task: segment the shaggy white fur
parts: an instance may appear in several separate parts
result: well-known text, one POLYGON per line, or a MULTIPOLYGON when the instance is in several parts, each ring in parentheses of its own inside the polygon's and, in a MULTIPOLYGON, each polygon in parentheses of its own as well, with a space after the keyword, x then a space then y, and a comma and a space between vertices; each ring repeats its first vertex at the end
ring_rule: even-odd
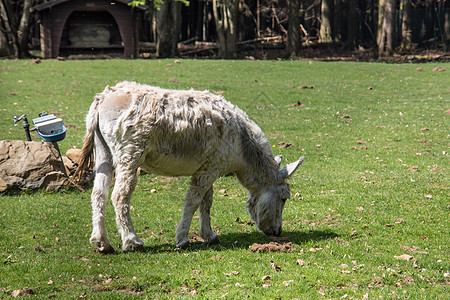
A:
POLYGON ((208 243, 218 242, 218 235, 212 231, 210 223, 210 210, 213 199, 213 182, 219 177, 225 174, 234 173, 243 186, 250 192, 246 208, 259 229, 267 235, 280 235, 282 228, 282 212, 285 200, 290 197, 290 186, 285 180, 294 172, 303 161, 303 157, 280 170, 281 157, 274 157, 270 145, 259 127, 241 110, 224 99, 207 91, 183 90, 169 90, 131 82, 121 82, 113 87, 106 87, 102 93, 97 94, 87 116, 86 122, 87 130, 79 172, 83 172, 89 163, 89 158, 93 153, 95 157, 96 176, 92 193, 93 223, 93 232, 90 240, 102 252, 113 252, 105 231, 105 208, 114 170, 116 178, 111 198, 115 208, 117 223, 122 236, 123 250, 133 250, 142 247, 143 243, 137 236, 130 217, 130 199, 137 182, 136 171, 140 166, 150 173, 169 176, 192 176, 191 184, 186 194, 182 217, 176 231, 176 242, 178 247, 187 247, 189 242, 188 233, 194 212, 199 208, 200 218, 200 236, 208 243))

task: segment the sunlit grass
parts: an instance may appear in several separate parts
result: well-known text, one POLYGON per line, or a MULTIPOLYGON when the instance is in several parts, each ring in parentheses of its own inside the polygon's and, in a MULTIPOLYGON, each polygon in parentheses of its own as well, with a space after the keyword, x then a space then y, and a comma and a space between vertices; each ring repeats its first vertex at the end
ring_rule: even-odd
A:
MULTIPOLYGON (((221 94, 246 111, 261 127, 273 146, 274 154, 283 154, 285 164, 305 154, 306 160, 292 180, 292 197, 287 203, 284 213, 284 236, 289 238, 295 248, 294 252, 253 253, 248 249, 252 243, 269 243, 268 239, 256 230, 245 210, 246 192, 233 177, 223 177, 216 181, 211 225, 220 233, 221 244, 209 247, 195 241, 188 250, 175 250, 174 236, 189 178, 168 180, 150 175, 142 175, 132 199, 134 226, 146 245, 146 252, 124 253, 119 250, 120 238, 116 231, 112 204, 107 207, 107 231, 117 254, 106 256, 95 253, 88 243, 91 229, 90 194, 71 190, 49 193, 39 192, 0 196, 0 295, 5 296, 28 287, 39 297, 97 297, 106 299, 139 296, 162 299, 183 297, 214 298, 283 298, 287 299, 387 297, 444 299, 448 293, 449 251, 449 136, 450 64, 394 64, 300 61, 250 61, 142 60, 66 61, 44 60, 40 63, 0 60, 0 139, 26 139, 21 126, 14 127, 12 116, 26 113, 30 119, 42 111, 60 113, 68 129, 67 138, 58 144, 63 152, 72 147, 81 147, 84 133, 84 117, 95 94, 117 81, 130 80, 170 88, 206 89, 221 94), (411 255, 413 259, 406 261, 395 258, 403 254, 411 255), (271 268, 271 261, 281 267, 281 272, 271 268), (433 72, 434 67, 447 68, 445 72, 433 72), (220 190, 227 189, 225 197, 220 190)), ((195 237, 200 222, 194 218, 190 237, 195 237)))

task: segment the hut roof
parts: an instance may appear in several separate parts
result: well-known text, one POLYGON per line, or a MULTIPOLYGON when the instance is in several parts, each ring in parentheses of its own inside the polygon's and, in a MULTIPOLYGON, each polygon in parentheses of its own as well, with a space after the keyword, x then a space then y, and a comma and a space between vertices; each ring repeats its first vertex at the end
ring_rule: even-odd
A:
MULTIPOLYGON (((33 10, 40 11, 50 8, 51 8, 60 4, 71 1, 72 0, 50 0, 43 3, 37 5, 33 7, 33 10)), ((117 2, 122 3, 128 5, 133 1, 131 0, 115 0, 110 2, 117 2)), ((147 6, 141 5, 136 6, 140 9, 144 10, 147 9, 147 6)))

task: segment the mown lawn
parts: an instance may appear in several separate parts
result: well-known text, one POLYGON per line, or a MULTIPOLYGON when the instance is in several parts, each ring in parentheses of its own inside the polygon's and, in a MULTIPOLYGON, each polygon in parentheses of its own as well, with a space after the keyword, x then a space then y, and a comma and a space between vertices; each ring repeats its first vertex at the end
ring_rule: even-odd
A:
MULTIPOLYGON (((174 237, 189 180, 142 175, 132 199, 134 226, 146 245, 145 252, 125 253, 119 249, 120 238, 116 230, 112 205, 107 208, 107 228, 111 242, 118 250, 115 255, 100 255, 88 243, 91 230, 90 194, 68 189, 54 193, 34 192, 0 196, 0 297, 31 293, 41 298, 55 297, 122 298, 142 296, 153 299, 191 298, 226 299, 314 299, 363 298, 448 299, 450 270, 449 193, 450 64, 401 64, 301 61, 139 60, 58 61, 44 59, 41 64, 33 64, 31 60, 12 61, 2 60, 0 64, 0 139, 26 139, 21 126, 13 127, 13 115, 27 114, 30 119, 42 111, 59 113, 68 128, 67 138, 58 144, 63 152, 74 146, 81 147, 84 133, 84 117, 95 94, 106 86, 122 80, 136 81, 168 88, 208 89, 225 97, 245 110, 260 126, 273 146, 273 154, 284 154, 284 164, 304 155, 307 159, 292 179, 292 197, 287 203, 283 217, 283 236, 292 243, 293 252, 251 252, 252 243, 270 243, 269 239, 256 230, 245 209, 246 192, 233 177, 220 178, 215 184, 215 198, 212 210, 212 225, 220 235, 221 244, 207 247, 197 240, 186 250, 175 249, 174 237)), ((198 228, 198 219, 194 219, 190 234, 195 241, 198 228)))

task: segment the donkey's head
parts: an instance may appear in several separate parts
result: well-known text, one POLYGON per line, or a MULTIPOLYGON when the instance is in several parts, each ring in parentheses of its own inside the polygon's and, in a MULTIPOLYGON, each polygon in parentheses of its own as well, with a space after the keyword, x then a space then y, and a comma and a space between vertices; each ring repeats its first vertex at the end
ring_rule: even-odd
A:
MULTIPOLYGON (((272 235, 279 236, 282 231, 282 213, 286 200, 290 198, 290 185, 285 180, 294 173, 303 161, 304 157, 302 156, 299 160, 287 165, 278 171, 277 180, 271 185, 266 187, 262 190, 257 195, 250 193, 247 203, 247 209, 251 217, 255 222, 258 229, 268 236, 272 235)), ((278 164, 281 164, 282 155, 274 157, 278 164)))

